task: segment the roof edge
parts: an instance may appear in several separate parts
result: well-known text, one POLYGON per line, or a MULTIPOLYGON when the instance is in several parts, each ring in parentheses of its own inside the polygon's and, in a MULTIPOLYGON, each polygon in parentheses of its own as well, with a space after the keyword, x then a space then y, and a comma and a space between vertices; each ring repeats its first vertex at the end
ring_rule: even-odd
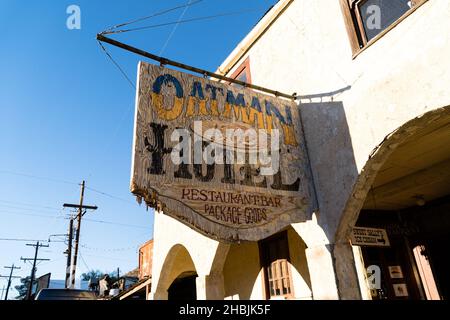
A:
POLYGON ((227 75, 236 65, 241 59, 259 39, 270 27, 287 8, 294 0, 281 0, 272 7, 269 11, 256 25, 235 48, 228 56, 224 61, 219 67, 216 72, 221 75, 227 75))

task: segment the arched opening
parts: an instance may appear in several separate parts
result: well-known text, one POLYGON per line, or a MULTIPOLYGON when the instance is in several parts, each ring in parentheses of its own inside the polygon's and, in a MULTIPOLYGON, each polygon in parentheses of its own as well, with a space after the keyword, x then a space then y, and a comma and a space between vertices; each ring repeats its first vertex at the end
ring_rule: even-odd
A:
POLYGON ((184 246, 177 244, 170 249, 167 255, 162 268, 160 280, 159 278, 155 297, 164 297, 170 300, 196 300, 196 283, 197 273, 196 268, 190 254, 184 246))
POLYGON ((350 238, 357 239, 351 233, 353 226, 365 229, 373 228, 385 230, 389 242, 369 243, 360 243, 364 267, 368 268, 379 267, 379 274, 374 273, 369 278, 372 299, 450 299, 450 264, 447 254, 450 242, 450 108, 446 107, 428 113, 409 122, 387 137, 374 153, 366 165, 347 205, 337 238, 342 240, 350 238))
POLYGON ((263 299, 261 281, 256 280, 260 277, 261 268, 259 256, 258 242, 244 242, 240 244, 231 244, 225 260, 223 268, 224 286, 224 293, 225 299, 235 300, 263 299))
POLYGON ((197 274, 192 271, 188 272, 185 272, 179 275, 172 283, 168 290, 168 300, 181 301, 191 301, 197 299, 196 290, 196 282, 197 274))
POLYGON ((305 253, 306 245, 296 231, 292 227, 288 227, 283 230, 263 240, 256 242, 246 242, 230 245, 223 267, 225 299, 241 300, 256 299, 260 300, 279 299, 312 299, 310 276, 305 253))

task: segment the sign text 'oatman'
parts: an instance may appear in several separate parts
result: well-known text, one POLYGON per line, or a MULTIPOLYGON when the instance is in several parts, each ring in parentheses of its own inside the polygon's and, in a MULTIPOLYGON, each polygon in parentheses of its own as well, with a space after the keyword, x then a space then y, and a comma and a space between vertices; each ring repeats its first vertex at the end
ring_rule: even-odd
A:
POLYGON ((221 241, 232 242, 243 240, 256 241, 276 232, 292 223, 305 221, 310 215, 314 201, 311 185, 310 171, 298 109, 295 102, 266 95, 247 89, 140 62, 137 91, 131 186, 131 191, 150 206, 155 207, 207 236, 221 241))

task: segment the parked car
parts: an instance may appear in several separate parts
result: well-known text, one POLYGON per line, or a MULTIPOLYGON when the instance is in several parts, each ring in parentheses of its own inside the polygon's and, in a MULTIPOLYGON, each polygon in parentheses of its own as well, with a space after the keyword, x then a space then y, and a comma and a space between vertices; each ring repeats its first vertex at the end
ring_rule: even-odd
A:
POLYGON ((37 293, 35 300, 97 300, 97 296, 96 296, 95 292, 84 290, 62 289, 42 289, 37 293))

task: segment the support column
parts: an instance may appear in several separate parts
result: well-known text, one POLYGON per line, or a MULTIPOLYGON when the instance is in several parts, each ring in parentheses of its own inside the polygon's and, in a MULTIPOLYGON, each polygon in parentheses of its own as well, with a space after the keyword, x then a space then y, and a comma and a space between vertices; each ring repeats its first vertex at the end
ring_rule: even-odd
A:
POLYGON ((361 289, 360 289, 358 276, 355 265, 355 260, 354 253, 352 247, 349 242, 347 243, 337 243, 333 245, 333 254, 335 261, 335 267, 340 299, 345 300, 361 300, 361 289))
POLYGON ((165 290, 158 290, 155 292, 150 292, 147 297, 147 300, 168 300, 168 292, 165 290))
POLYGON ((148 300, 153 300, 155 299, 150 299, 151 290, 151 286, 150 285, 146 285, 145 290, 145 299, 148 300))
POLYGON ((211 275, 200 275, 196 278, 197 300, 223 300, 225 295, 223 274, 213 274, 211 275))
POLYGON ((305 249, 308 267, 310 275, 313 299, 316 300, 338 300, 339 296, 336 281, 332 255, 329 245, 322 245, 318 246, 305 249))
POLYGON ((330 244, 329 239, 324 230, 317 222, 314 214, 311 220, 303 223, 293 224, 292 226, 304 241, 307 246, 306 253, 308 267, 310 275, 313 299, 324 300, 332 299, 355 300, 361 299, 361 291, 355 265, 355 259, 352 247, 349 242, 342 242, 330 244))
POLYGON ((367 277, 367 271, 365 266, 364 263, 362 255, 361 247, 357 246, 352 246, 353 253, 355 262, 355 267, 358 278, 359 285, 361 294, 361 299, 364 300, 372 300, 371 292, 370 289, 367 277))

